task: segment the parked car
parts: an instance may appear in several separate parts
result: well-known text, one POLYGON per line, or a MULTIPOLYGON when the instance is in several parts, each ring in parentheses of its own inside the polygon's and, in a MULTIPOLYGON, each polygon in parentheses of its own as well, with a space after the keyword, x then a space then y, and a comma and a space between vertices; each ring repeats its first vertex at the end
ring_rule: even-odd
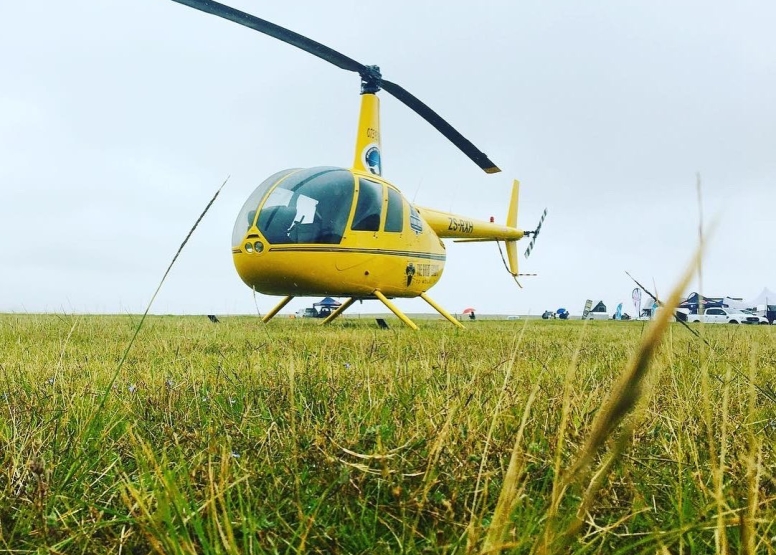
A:
POLYGON ((604 310, 593 310, 587 313, 588 314, 584 317, 589 320, 607 320, 610 318, 604 307, 604 310))
POLYGON ((296 317, 303 318, 315 318, 319 317, 319 313, 316 309, 312 307, 300 309, 296 312, 296 317))
MULTIPOLYGON (((763 324, 767 325, 771 323, 767 316, 758 314, 754 310, 744 309, 743 308, 742 312, 747 314, 759 318, 757 324, 763 324)), ((754 323, 756 322, 751 322, 754 323)))
POLYGON ((688 315, 688 322, 695 323, 699 322, 710 323, 750 324, 754 324, 767 323, 767 318, 761 317, 754 314, 727 308, 708 308, 703 315, 693 314, 688 315))
POLYGON ((766 305, 766 313, 765 315, 769 323, 773 324, 776 319, 776 305, 766 305))

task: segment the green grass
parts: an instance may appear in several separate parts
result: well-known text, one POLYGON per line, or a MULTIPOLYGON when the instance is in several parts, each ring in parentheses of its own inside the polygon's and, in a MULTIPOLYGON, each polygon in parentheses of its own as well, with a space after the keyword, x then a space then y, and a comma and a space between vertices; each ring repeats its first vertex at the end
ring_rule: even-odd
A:
POLYGON ((647 331, 642 322, 476 321, 460 332, 444 321, 424 321, 419 333, 404 329, 394 320, 390 331, 378 331, 372 321, 344 320, 324 328, 313 322, 278 318, 265 327, 257 318, 231 317, 214 326, 205 317, 149 317, 110 390, 106 392, 140 318, 127 316, 4 315, 0 317, 0 551, 68 553, 226 553, 230 552, 461 553, 501 550, 517 553, 776 553, 776 396, 776 327, 706 326, 702 331, 708 346, 674 323, 669 328, 632 406, 612 424, 598 444, 588 445, 610 391, 622 399, 631 393, 617 382, 647 331), (591 460, 570 473, 585 454, 591 460))

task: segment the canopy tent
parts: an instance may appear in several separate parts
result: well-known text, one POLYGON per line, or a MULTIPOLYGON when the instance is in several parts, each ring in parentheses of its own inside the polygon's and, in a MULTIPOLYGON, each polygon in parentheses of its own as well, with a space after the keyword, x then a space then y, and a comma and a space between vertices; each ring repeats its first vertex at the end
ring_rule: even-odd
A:
POLYGON ((702 304, 704 310, 711 308, 729 308, 741 310, 742 309, 752 308, 754 306, 750 302, 746 302, 739 298, 733 298, 728 296, 720 297, 711 297, 703 296, 693 291, 685 300, 680 303, 678 308, 686 309, 692 314, 697 314, 699 305, 702 304))
POLYGON ((750 309, 756 306, 750 303, 751 302, 746 302, 741 299, 728 297, 727 296, 723 298, 723 307, 741 310, 742 309, 750 309))
POLYGON ((699 304, 703 305, 704 309, 709 308, 721 308, 723 305, 724 297, 711 297, 703 296, 696 292, 693 292, 683 301, 679 304, 679 308, 685 308, 691 311, 691 313, 697 313, 699 304))
POLYGON ((326 297, 318 302, 313 304, 313 307, 330 308, 328 309, 334 308, 338 308, 342 304, 331 297, 326 297))
POLYGON ((748 302, 749 306, 757 307, 767 305, 776 305, 776 293, 766 287, 755 297, 748 302))

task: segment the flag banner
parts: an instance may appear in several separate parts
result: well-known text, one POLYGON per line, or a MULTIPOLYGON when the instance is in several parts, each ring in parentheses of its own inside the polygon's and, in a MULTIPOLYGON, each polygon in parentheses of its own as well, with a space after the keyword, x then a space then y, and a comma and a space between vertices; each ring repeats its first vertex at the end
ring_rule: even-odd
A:
POLYGON ((633 289, 632 294, 632 298, 636 312, 637 316, 640 315, 641 309, 641 289, 637 287, 633 289))

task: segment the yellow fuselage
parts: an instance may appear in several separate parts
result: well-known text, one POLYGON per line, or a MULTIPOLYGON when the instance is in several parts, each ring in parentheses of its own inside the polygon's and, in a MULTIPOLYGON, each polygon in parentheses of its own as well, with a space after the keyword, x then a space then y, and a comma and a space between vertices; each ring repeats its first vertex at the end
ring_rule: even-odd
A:
MULTIPOLYGON (((389 297, 415 297, 431 288, 441 277, 445 261, 445 247, 429 225, 421 223, 420 232, 412 228, 410 204, 402 199, 403 224, 401 232, 383 232, 387 211, 383 210, 379 231, 360 231, 351 229, 356 203, 343 209, 349 211, 346 229, 339 244, 302 243, 298 244, 269 244, 255 225, 248 230, 241 244, 233 246, 234 262, 238 273, 243 281, 258 292, 271 295, 371 297, 376 289, 389 297), (265 244, 262 252, 246 252, 244 244, 255 244, 257 239, 265 244)), ((353 171, 354 175, 366 177, 396 191, 394 187, 377 176, 353 171)), ((360 192, 356 185, 356 196, 360 192)))

